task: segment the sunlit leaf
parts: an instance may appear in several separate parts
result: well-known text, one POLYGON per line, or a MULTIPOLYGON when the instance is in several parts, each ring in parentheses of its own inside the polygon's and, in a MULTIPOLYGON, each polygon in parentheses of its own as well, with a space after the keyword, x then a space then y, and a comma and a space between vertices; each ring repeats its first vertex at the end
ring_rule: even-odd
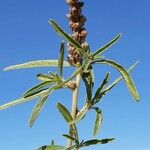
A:
POLYGON ((32 111, 31 118, 30 116, 29 122, 29 126, 32 127, 35 121, 40 114, 41 110, 43 109, 44 105, 45 104, 47 100, 49 95, 53 92, 54 89, 52 88, 48 94, 47 93, 41 96, 40 100, 38 101, 36 105, 32 111))
POLYGON ((49 75, 45 74, 37 74, 37 79, 43 82, 47 82, 48 81, 53 83, 52 79, 49 75))
POLYGON ((65 134, 63 134, 64 137, 73 141, 74 143, 79 144, 79 143, 78 139, 75 138, 69 135, 65 134))
POLYGON ((107 73, 103 81, 100 86, 97 90, 92 100, 93 102, 98 99, 99 99, 101 92, 106 84, 107 84, 109 79, 110 73, 107 73))
POLYGON ((81 146, 81 147, 85 147, 98 144, 106 144, 113 141, 115 138, 111 138, 109 139, 100 139, 102 140, 95 139, 89 140, 84 142, 81 146))
POLYGON ((62 115, 66 121, 67 123, 72 120, 72 117, 70 113, 66 107, 60 103, 59 104, 58 102, 57 107, 59 111, 62 115))
POLYGON ((43 88, 51 84, 51 81, 45 81, 47 82, 43 82, 33 87, 24 93, 23 96, 24 98, 29 96, 34 93, 36 93, 36 91, 38 91, 39 89, 39 91, 43 88))
MULTIPOLYGON (((18 69, 30 68, 41 67, 58 67, 58 60, 39 60, 37 61, 33 61, 20 64, 11 66, 4 68, 4 71, 18 69)), ((71 65, 66 61, 64 61, 63 64, 63 66, 67 67, 71 65)))
POLYGON ((124 79, 127 86, 129 90, 129 91, 131 94, 134 100, 135 99, 136 101, 140 101, 138 100, 140 99, 137 91, 133 81, 132 80, 132 79, 128 73, 124 68, 124 67, 117 63, 113 61, 109 60, 103 60, 99 61, 92 62, 95 63, 106 64, 111 66, 118 70, 121 74, 123 78, 124 79))
POLYGON ((92 68, 88 73, 84 73, 82 74, 82 78, 86 87, 87 99, 87 101, 91 101, 92 97, 92 93, 94 84, 94 74, 92 68))
POLYGON ((69 35, 65 32, 64 32, 62 28, 61 30, 61 28, 55 21, 51 20, 49 20, 49 22, 58 34, 64 38, 66 41, 67 39, 67 43, 68 42, 75 47, 78 52, 82 55, 86 54, 85 53, 84 50, 83 50, 81 45, 69 35))
MULTIPOLYGON (((119 77, 110 84, 107 86, 106 86, 104 90, 105 90, 109 89, 113 87, 120 82, 123 78, 121 75, 120 77, 119 77)), ((127 71, 129 73, 134 69, 139 62, 139 61, 135 62, 127 71)))
MULTIPOLYGON (((93 105, 100 101, 100 100, 103 96, 107 94, 107 92, 109 92, 114 86, 120 82, 123 77, 122 76, 118 78, 109 85, 104 88, 97 99, 93 99, 92 104, 93 102, 93 105)), ((132 71, 132 69, 139 63, 137 62, 131 66, 128 70, 127 72, 130 73, 128 72, 132 71)))
POLYGON ((92 102, 93 105, 99 102, 102 98, 102 97, 106 95, 108 91, 109 92, 113 87, 112 85, 112 87, 102 90, 102 91, 97 98, 98 99, 93 99, 92 102))
POLYGON ((82 121, 82 119, 86 114, 87 112, 90 108, 91 107, 90 103, 86 103, 83 107, 77 114, 74 120, 69 121, 69 123, 70 125, 80 121, 81 119, 82 121))
POLYGON ((33 99, 37 98, 37 97, 42 95, 45 94, 46 91, 47 94, 48 90, 44 90, 44 91, 42 91, 32 96, 25 98, 21 98, 13 101, 0 106, 0 110, 2 110, 13 106, 27 102, 33 99))
POLYGON ((83 66, 82 66, 78 68, 77 68, 69 78, 62 83, 67 83, 68 82, 77 76, 77 73, 78 75, 81 71, 82 73, 83 66))
POLYGON ((65 150, 65 147, 56 145, 46 145, 44 146, 43 146, 35 150, 65 150))
MULTIPOLYGON (((71 122, 73 119, 70 113, 66 107, 60 103, 58 103, 57 106, 58 109, 61 114, 67 123, 71 122)), ((70 125, 71 128, 71 133, 72 131, 76 139, 78 139, 78 134, 77 129, 75 124, 70 125)))
POLYGON ((84 73, 88 73, 90 70, 91 60, 90 59, 86 59, 84 63, 83 73, 84 71, 84 73))
POLYGON ((96 117, 94 125, 93 136, 96 136, 98 133, 101 127, 102 121, 102 111, 97 107, 93 107, 92 110, 93 108, 96 112, 96 117))
POLYGON ((105 45, 99 49, 93 54, 92 55, 94 58, 97 54, 98 55, 104 52, 105 51, 114 44, 121 38, 122 34, 118 34, 115 38, 105 45))
POLYGON ((58 63, 58 71, 60 76, 62 76, 63 63, 64 59, 64 42, 61 43, 61 44, 59 56, 58 63))

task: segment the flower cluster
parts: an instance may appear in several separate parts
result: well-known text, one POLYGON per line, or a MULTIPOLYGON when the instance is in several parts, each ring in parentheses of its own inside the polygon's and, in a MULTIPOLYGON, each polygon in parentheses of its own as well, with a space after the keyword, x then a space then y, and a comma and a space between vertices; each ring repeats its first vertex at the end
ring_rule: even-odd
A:
MULTIPOLYGON (((66 1, 70 7, 69 12, 67 15, 68 21, 69 19, 69 25, 71 29, 73 34, 72 35, 73 38, 81 44, 83 48, 87 44, 83 42, 85 41, 87 35, 86 28, 85 30, 84 26, 86 19, 82 14, 82 7, 84 6, 84 2, 78 2, 78 0, 66 0, 66 1)), ((68 60, 71 65, 75 65, 79 63, 82 63, 82 58, 81 56, 72 45, 68 43, 68 60)))

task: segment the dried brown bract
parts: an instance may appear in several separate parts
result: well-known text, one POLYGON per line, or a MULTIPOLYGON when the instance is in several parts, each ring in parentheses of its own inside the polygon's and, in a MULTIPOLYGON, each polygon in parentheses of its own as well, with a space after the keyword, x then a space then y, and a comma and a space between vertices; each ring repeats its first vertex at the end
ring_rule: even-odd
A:
MULTIPOLYGON (((84 17, 82 14, 82 7, 84 6, 84 2, 78 2, 78 0, 66 0, 67 4, 70 6, 69 13, 67 15, 68 21, 69 19, 69 25, 71 29, 73 34, 72 35, 72 36, 76 41, 82 45, 84 45, 85 40, 87 35, 87 32, 85 28, 84 29, 84 25, 86 21, 85 15, 84 17)), ((75 65, 79 63, 81 64, 82 62, 82 57, 71 44, 68 43, 68 60, 71 65, 75 65)))

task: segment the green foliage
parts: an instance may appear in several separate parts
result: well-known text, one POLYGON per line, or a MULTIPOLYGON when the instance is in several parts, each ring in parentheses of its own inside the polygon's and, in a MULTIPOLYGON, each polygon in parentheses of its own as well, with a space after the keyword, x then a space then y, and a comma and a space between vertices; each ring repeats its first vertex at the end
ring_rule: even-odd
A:
POLYGON ((103 81, 100 86, 97 90, 93 98, 92 99, 92 103, 93 103, 101 98, 101 94, 104 87, 108 82, 109 78, 109 75, 111 74, 107 73, 103 81))
MULTIPOLYGON (((44 94, 44 96, 43 94, 34 108, 32 112, 31 116, 29 120, 29 126, 32 127, 33 125, 33 124, 39 115, 42 109, 48 98, 49 94, 44 94)), ((51 89, 50 93, 54 90, 52 89, 51 89)))
MULTIPOLYGON (((67 108, 60 103, 58 103, 57 106, 58 109, 61 114, 66 121, 68 123, 72 121, 73 119, 70 113, 67 108)), ((75 124, 71 124, 70 127, 71 131, 74 135, 74 137, 78 140, 79 139, 78 134, 77 128, 75 124)))
POLYGON ((19 99, 13 101, 0 106, 0 110, 3 110, 13 106, 27 102, 38 97, 43 95, 44 94, 48 93, 50 91, 48 90, 43 90, 35 94, 25 98, 23 97, 19 99))
POLYGON ((96 112, 96 117, 94 125, 93 136, 96 136, 98 133, 100 129, 102 122, 103 118, 102 117, 102 111, 97 107, 93 107, 92 110, 93 108, 96 112))
POLYGON ((56 145, 46 145, 44 146, 43 146, 37 149, 38 150, 65 150, 65 147, 56 145))
POLYGON ((81 45, 75 40, 65 32, 64 32, 62 28, 61 30, 61 28, 55 21, 51 20, 49 20, 49 22, 56 32, 57 34, 58 32, 58 35, 62 36, 66 41, 67 39, 67 43, 68 42, 74 46, 78 52, 82 55, 84 55, 85 52, 84 51, 81 45))
POLYGON ((71 139, 75 144, 79 144, 79 143, 78 139, 75 138, 69 135, 65 134, 63 134, 64 137, 68 139, 71 139))
POLYGON ((84 142, 81 146, 81 147, 85 147, 98 144, 106 144, 113 141, 115 138, 111 138, 109 139, 100 139, 102 140, 95 139, 89 140, 84 142))
POLYGON ((94 57, 95 57, 104 52, 110 47, 113 45, 121 38, 122 34, 121 33, 119 34, 113 39, 108 43, 99 49, 95 52, 93 52, 95 53, 91 55, 94 57))
POLYGON ((124 79, 127 86, 133 98, 137 101, 139 101, 139 99, 140 99, 134 83, 133 82, 131 77, 128 73, 124 68, 124 67, 117 63, 113 61, 109 60, 99 60, 101 61, 96 61, 92 63, 98 63, 105 64, 109 65, 113 67, 119 71, 123 77, 123 79, 124 79))
MULTIPOLYGON (((17 69, 31 68, 40 67, 58 67, 58 60, 40 60, 36 61, 33 61, 20 64, 11 66, 4 68, 4 71, 12 70, 17 69)), ((71 65, 66 61, 65 60, 63 66, 66 66, 67 67, 71 65)))
POLYGON ((24 103, 36 98, 40 98, 33 109, 29 121, 29 126, 32 127, 35 121, 38 117, 48 99, 49 95, 54 91, 63 88, 69 88, 74 91, 78 88, 74 82, 74 80, 77 76, 81 76, 86 89, 86 97, 85 102, 82 108, 78 110, 74 118, 66 107, 62 103, 57 103, 57 108, 70 129, 70 134, 63 134, 63 138, 64 137, 74 142, 72 146, 67 148, 62 146, 56 145, 52 141, 51 145, 42 146, 36 150, 77 150, 81 148, 97 144, 106 144, 114 140, 114 138, 98 139, 93 139, 85 141, 79 141, 78 129, 76 124, 80 121, 84 119, 90 110, 95 110, 96 114, 94 125, 93 134, 94 138, 98 134, 102 124, 103 117, 101 109, 96 105, 101 101, 102 97, 106 95, 109 91, 123 79, 124 80, 129 91, 135 101, 139 101, 139 95, 136 89, 134 82, 129 74, 132 70, 137 64, 139 62, 134 63, 127 71, 123 66, 118 63, 114 61, 105 59, 101 54, 104 52, 114 44, 121 38, 122 34, 118 34, 115 38, 102 47, 97 50, 93 53, 91 53, 90 46, 88 45, 85 51, 80 44, 69 35, 53 20, 49 20, 49 22, 57 33, 73 46, 77 49, 75 50, 80 53, 83 58, 83 63, 75 65, 75 71, 66 79, 63 78, 63 67, 71 67, 69 63, 64 60, 65 52, 65 45, 63 41, 61 43, 58 60, 45 60, 33 61, 17 65, 6 67, 4 71, 16 69, 30 68, 39 67, 58 67, 58 72, 56 73, 50 72, 46 74, 45 73, 37 74, 36 78, 41 82, 26 91, 21 98, 16 100, 0 106, 0 110, 2 110, 14 106, 18 104, 24 103), (107 73, 101 83, 97 88, 95 93, 93 93, 94 83, 95 82, 94 77, 95 74, 92 66, 96 64, 103 64, 108 65, 116 69, 116 70, 122 75, 111 83, 108 85, 110 74, 111 73, 107 73))
POLYGON ((62 76, 63 70, 64 54, 64 52, 65 48, 64 50, 65 46, 63 42, 61 44, 59 57, 58 62, 58 71, 60 76, 62 76))

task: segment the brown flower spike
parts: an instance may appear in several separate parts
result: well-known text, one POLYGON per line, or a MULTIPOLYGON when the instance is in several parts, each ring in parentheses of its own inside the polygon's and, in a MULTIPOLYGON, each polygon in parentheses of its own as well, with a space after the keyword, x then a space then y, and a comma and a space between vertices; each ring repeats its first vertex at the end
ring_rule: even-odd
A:
MULTIPOLYGON (((73 38, 81 44, 83 48, 85 47, 86 43, 84 43, 87 35, 86 28, 85 30, 84 26, 86 19, 82 14, 82 7, 84 6, 84 2, 78 2, 78 0, 66 0, 67 4, 70 6, 69 13, 68 12, 67 17, 69 21, 69 25, 71 29, 73 34, 72 35, 73 38)), ((75 65, 76 66, 79 62, 81 65, 82 61, 82 57, 71 44, 68 43, 68 60, 71 65, 75 65)))

